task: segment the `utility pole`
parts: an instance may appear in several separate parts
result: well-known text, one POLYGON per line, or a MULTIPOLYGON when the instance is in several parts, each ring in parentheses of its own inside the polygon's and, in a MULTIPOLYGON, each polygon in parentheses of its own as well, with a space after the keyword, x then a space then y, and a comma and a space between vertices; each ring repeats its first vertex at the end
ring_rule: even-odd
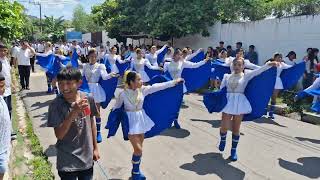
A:
POLYGON ((40 31, 42 34, 42 28, 43 30, 42 25, 42 7, 40 1, 32 3, 35 5, 38 5, 39 6, 40 18, 40 31))

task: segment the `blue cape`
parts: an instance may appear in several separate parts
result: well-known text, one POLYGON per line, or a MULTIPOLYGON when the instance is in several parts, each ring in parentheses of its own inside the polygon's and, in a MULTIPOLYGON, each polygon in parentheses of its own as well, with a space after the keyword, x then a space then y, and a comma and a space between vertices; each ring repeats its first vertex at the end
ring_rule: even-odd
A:
POLYGON ((217 60, 211 63, 211 71, 210 78, 213 79, 220 79, 218 80, 222 81, 224 74, 231 74, 231 72, 230 67, 226 67, 221 65, 225 62, 222 62, 218 60, 217 60))
POLYGON ((166 54, 168 50, 168 47, 167 47, 165 48, 164 49, 164 50, 160 52, 157 56, 157 63, 159 64, 163 64, 164 63, 164 59, 166 54))
POLYGON ((70 58, 67 58, 63 60, 53 54, 51 54, 45 57, 39 56, 36 57, 38 61, 37 64, 39 64, 47 73, 51 78, 55 78, 61 69, 60 61, 63 65, 67 65, 70 61, 70 58))
POLYGON ((79 66, 78 62, 79 56, 77 52, 77 49, 75 48, 72 54, 71 61, 72 67, 76 68, 80 67, 79 66))
POLYGON ((211 66, 209 60, 207 63, 203 65, 198 68, 185 68, 183 69, 181 77, 185 80, 185 85, 188 93, 189 92, 193 92, 198 89, 202 88, 203 86, 207 84, 210 76, 211 70, 211 66))
MULTIPOLYGON (((170 128, 180 109, 181 104, 183 96, 183 86, 184 85, 180 84, 171 88, 156 92, 145 97, 143 108, 145 112, 155 124, 153 128, 145 134, 145 138, 150 138, 154 136, 159 135, 164 129, 170 128), (165 110, 162 108, 165 107, 165 110), (170 101, 170 103, 167 102, 170 101)), ((128 140, 128 136, 129 128, 128 118, 123 108, 116 109, 111 111, 109 115, 108 120, 106 127, 109 131, 108 134, 108 138, 115 135, 120 125, 121 125, 124 140, 128 140)), ((167 81, 164 78, 163 81, 167 81)))
MULTIPOLYGON (((119 71, 120 76, 123 76, 126 70, 128 70, 130 67, 130 62, 127 62, 122 64, 117 61, 116 60, 116 65, 119 71)), ((103 63, 106 67, 107 72, 110 73, 111 73, 111 66, 107 58, 105 56, 102 61, 103 63)))
MULTIPOLYGON (((250 121, 259 118, 265 114, 270 98, 272 95, 275 83, 277 71, 276 68, 271 68, 250 80, 246 88, 244 93, 250 103, 252 109, 251 113, 244 116, 244 121, 250 121)), ((215 112, 221 112, 227 103, 226 93, 228 93, 224 87, 222 90, 216 92, 212 92, 205 94, 203 100, 204 104, 210 113, 215 112)))
POLYGON ((191 62, 196 63, 201 61, 205 59, 205 53, 202 51, 200 52, 194 57, 190 60, 191 62))
MULTIPOLYGON (((312 90, 305 90, 301 91, 297 94, 298 98, 299 99, 305 98, 304 97, 309 95, 312 96, 320 96, 320 89, 314 89, 312 90)), ((312 104, 311 109, 311 110, 315 112, 320 113, 320 101, 316 101, 316 102, 312 104)))
POLYGON ((286 69, 284 69, 281 73, 280 77, 282 81, 284 89, 284 90, 289 89, 296 85, 298 81, 301 77, 305 71, 306 62, 302 62, 300 63, 295 65, 290 68, 286 69))
POLYGON ((144 69, 146 73, 150 79, 150 80, 154 77, 162 74, 162 71, 161 70, 157 70, 149 69, 148 66, 146 66, 145 64, 144 69))
MULTIPOLYGON (((117 77, 113 77, 113 78, 107 80, 103 80, 101 77, 100 79, 98 83, 99 83, 105 92, 106 96, 106 100, 105 101, 100 103, 100 104, 103 109, 107 108, 108 105, 114 96, 114 93, 117 87, 118 78, 117 77)), ((88 93, 90 93, 90 89, 89 88, 88 83, 85 76, 83 76, 82 83, 82 84, 79 88, 79 90, 88 93)))

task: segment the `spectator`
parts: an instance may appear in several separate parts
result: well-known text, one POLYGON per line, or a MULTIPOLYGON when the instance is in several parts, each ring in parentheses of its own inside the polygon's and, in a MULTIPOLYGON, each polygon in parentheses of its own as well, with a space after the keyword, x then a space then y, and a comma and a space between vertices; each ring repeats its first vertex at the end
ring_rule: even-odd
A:
POLYGON ((15 43, 12 43, 11 53, 11 57, 10 66, 14 66, 15 64, 14 65, 15 61, 16 63, 17 53, 19 50, 18 44, 14 42, 15 43))
POLYGON ((228 45, 227 48, 227 57, 235 57, 236 55, 235 51, 233 50, 231 45, 228 45))
POLYGON ((45 42, 43 41, 37 45, 37 52, 40 53, 44 53, 45 51, 45 42))
POLYGON ((242 42, 238 42, 237 41, 236 46, 235 55, 236 53, 237 55, 242 48, 242 44, 243 46, 242 42))
POLYGON ((226 50, 224 47, 224 41, 220 41, 219 44, 219 48, 216 49, 219 51, 219 54, 222 50, 226 50))
POLYGON ((106 43, 106 54, 110 54, 111 53, 110 49, 111 50, 110 42, 108 40, 106 43))
POLYGON ((296 57, 296 53, 294 51, 290 51, 284 60, 285 63, 289 65, 295 65, 296 63, 295 64, 296 57))
POLYGON ((57 167, 58 173, 61 179, 92 179, 93 175, 93 161, 100 159, 99 155, 96 137, 97 132, 95 123, 94 116, 99 115, 94 101, 92 97, 83 93, 78 90, 82 82, 81 83, 82 76, 80 70, 69 67, 59 72, 57 78, 61 95, 56 97, 49 106, 48 119, 48 127, 53 127, 54 129, 57 140, 56 146, 57 152, 57 167))
POLYGON ((5 92, 6 86, 6 80, 4 76, 0 73, 0 133, 0 180, 2 180, 4 176, 8 169, 8 165, 10 153, 10 145, 11 137, 10 139, 11 127, 11 122, 8 108, 3 96, 5 92))
POLYGON ((11 72, 10 74, 11 68, 7 58, 8 49, 6 46, 2 45, 0 45, 0 66, 1 64, 0 72, 5 78, 5 91, 3 95, 3 99, 6 101, 8 108, 10 116, 11 118, 11 112, 12 108, 11 101, 11 72))
POLYGON ((250 52, 246 53, 245 59, 247 59, 252 63, 258 65, 258 55, 256 51, 255 52, 255 47, 254 45, 250 45, 249 47, 249 51, 250 52))
POLYGON ((22 46, 20 50, 18 51, 17 56, 17 61, 19 73, 20 79, 20 83, 23 91, 23 89, 25 89, 29 90, 29 86, 30 70, 30 56, 31 58, 34 54, 35 56, 35 50, 29 46, 28 42, 24 41, 21 46, 22 46))
POLYGON ((213 52, 214 54, 213 49, 213 47, 210 46, 210 48, 209 46, 205 55, 206 58, 208 58, 212 59, 213 57, 213 52))
POLYGON ((306 69, 303 80, 303 88, 305 89, 312 85, 315 71, 316 69, 315 67, 317 63, 320 63, 317 60, 317 53, 318 55, 317 49, 311 49, 313 50, 308 50, 308 53, 306 65, 306 69))

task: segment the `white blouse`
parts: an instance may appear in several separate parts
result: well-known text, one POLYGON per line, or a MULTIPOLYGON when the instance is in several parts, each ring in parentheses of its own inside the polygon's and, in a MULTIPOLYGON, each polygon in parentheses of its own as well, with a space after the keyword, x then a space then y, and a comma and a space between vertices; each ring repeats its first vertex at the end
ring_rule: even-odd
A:
POLYGON ((283 62, 279 63, 279 66, 277 68, 277 78, 279 78, 281 74, 284 69, 287 69, 292 67, 292 65, 289 65, 283 62))
POLYGON ((197 68, 205 64, 207 62, 204 60, 197 63, 193 63, 189 61, 181 61, 175 62, 172 58, 171 62, 166 62, 164 65, 164 72, 166 72, 168 71, 173 79, 181 78, 181 75, 184 68, 197 68))
POLYGON ((139 60, 137 59, 132 59, 131 62, 130 70, 136 69, 134 70, 138 72, 144 71, 145 64, 149 69, 155 70, 159 70, 160 68, 158 66, 154 66, 149 63, 149 61, 143 58, 139 60))
POLYGON ((246 87, 249 81, 256 76, 271 68, 271 66, 267 65, 265 65, 259 68, 260 69, 253 70, 249 72, 237 74, 234 73, 230 74, 225 74, 221 83, 221 85, 220 89, 222 89, 225 87, 227 87, 227 92, 230 93, 244 93, 246 87))
MULTIPOLYGON (((253 70, 260 68, 260 66, 254 64, 249 61, 250 60, 245 59, 244 62, 244 64, 245 68, 253 70)), ((230 57, 226 59, 225 60, 225 64, 222 64, 223 66, 230 67, 231 73, 233 70, 233 60, 236 58, 230 57)))
POLYGON ((103 64, 96 63, 92 65, 93 64, 86 63, 84 64, 83 65, 83 73, 86 78, 89 84, 90 83, 98 83, 98 82, 101 76, 103 80, 106 80, 111 78, 111 75, 107 73, 105 65, 103 64))
POLYGON ((155 84, 151 86, 143 86, 139 89, 134 90, 130 89, 126 89, 120 92, 113 109, 117 109, 121 107, 124 104, 125 111, 133 112, 135 111, 139 111, 143 109, 144 98, 148 95, 165 89, 170 88, 175 86, 175 81, 167 81, 169 82, 159 83, 155 84))
POLYGON ((161 49, 156 51, 154 54, 150 53, 146 55, 146 59, 148 59, 151 65, 156 66, 158 66, 157 57, 158 59, 158 54, 159 54, 168 46, 164 45, 161 49))
POLYGON ((107 54, 103 57, 106 58, 108 60, 111 66, 115 65, 115 64, 117 60, 120 64, 124 64, 126 61, 120 59, 122 58, 118 55, 114 55, 112 56, 111 54, 107 54))

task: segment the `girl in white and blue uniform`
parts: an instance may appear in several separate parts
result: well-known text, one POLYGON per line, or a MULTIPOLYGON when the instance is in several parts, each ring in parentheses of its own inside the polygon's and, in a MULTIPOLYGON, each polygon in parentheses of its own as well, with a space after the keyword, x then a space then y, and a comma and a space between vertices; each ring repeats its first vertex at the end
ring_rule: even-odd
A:
MULTIPOLYGON (((169 72, 170 76, 174 79, 176 79, 181 78, 182 72, 184 68, 197 68, 205 64, 210 59, 206 59, 197 63, 193 63, 189 60, 196 56, 199 52, 203 51, 203 49, 200 49, 193 54, 190 55, 185 59, 182 58, 182 53, 180 49, 176 49, 174 52, 173 57, 170 61, 171 62, 166 62, 164 65, 164 72, 169 72)), ((179 129, 181 128, 178 122, 178 120, 177 118, 174 122, 174 124, 175 128, 179 129)), ((183 89, 184 93, 188 92, 187 91, 186 87, 184 84, 183 89)))
POLYGON ((140 48, 136 49, 136 58, 132 58, 131 61, 130 70, 134 70, 140 74, 141 78, 143 83, 146 83, 150 81, 150 79, 146 72, 145 71, 145 67, 146 65, 149 69, 156 70, 162 70, 162 68, 158 66, 154 66, 150 64, 148 60, 143 58, 143 54, 140 48))
POLYGON ((111 72, 118 74, 119 72, 119 70, 116 64, 116 60, 117 61, 121 64, 123 64, 127 62, 127 60, 121 60, 121 56, 116 54, 117 53, 117 49, 116 47, 112 47, 111 50, 111 54, 107 54, 104 56, 104 60, 109 62, 109 63, 111 67, 111 72))
POLYGON ((100 103, 105 101, 106 100, 106 96, 105 92, 101 86, 98 82, 99 82, 100 77, 104 80, 106 80, 117 76, 116 73, 112 73, 108 74, 106 70, 106 68, 104 64, 97 63, 97 54, 95 49, 90 49, 88 53, 89 63, 86 63, 82 64, 83 68, 83 74, 88 82, 89 90, 93 97, 97 107, 99 114, 96 118, 97 136, 97 141, 99 144, 102 140, 101 131, 100 133, 101 127, 100 107, 100 103))
POLYGON ((145 56, 148 61, 149 59, 150 64, 153 66, 159 66, 158 61, 157 63, 158 55, 158 54, 162 52, 167 46, 168 45, 165 45, 160 49, 158 51, 156 46, 152 46, 150 50, 150 53, 145 56))
POLYGON ((232 122, 232 146, 230 160, 235 161, 237 160, 237 155, 236 151, 237 147, 240 137, 240 126, 244 115, 251 113, 252 109, 250 103, 244 93, 245 90, 248 83, 251 79, 267 70, 272 66, 276 66, 278 62, 269 62, 265 65, 255 70, 248 72, 244 72, 244 60, 242 57, 234 58, 232 67, 233 69, 232 74, 225 74, 223 79, 221 85, 220 89, 227 88, 227 103, 222 112, 222 119, 220 131, 220 138, 221 136, 219 147, 219 151, 224 151, 226 143, 227 132, 229 128, 229 123, 232 122))

